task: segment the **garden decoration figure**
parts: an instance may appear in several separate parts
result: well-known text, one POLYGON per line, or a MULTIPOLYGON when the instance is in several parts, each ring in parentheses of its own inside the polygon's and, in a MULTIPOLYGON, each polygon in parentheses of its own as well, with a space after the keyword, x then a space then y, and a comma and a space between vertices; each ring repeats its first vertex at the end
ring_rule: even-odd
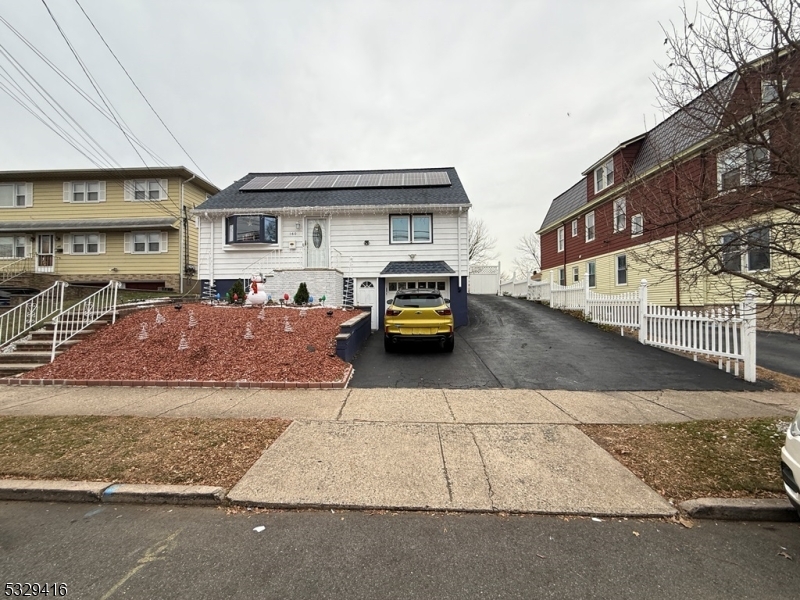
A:
POLYGON ((166 322, 166 318, 161 314, 159 309, 156 309, 156 314, 155 323, 159 325, 161 325, 166 322))
POLYGON ((265 320, 265 308, 262 306, 257 318, 262 321, 265 320))
POLYGON ((267 295, 263 285, 262 277, 255 274, 251 276, 250 292, 246 296, 245 303, 244 301, 245 306, 256 306, 260 305, 263 306, 267 300, 267 295))
POLYGON ((246 325, 246 330, 244 335, 244 339, 249 340, 250 340, 254 339, 254 335, 252 331, 252 327, 251 322, 247 322, 246 325))
POLYGON ((178 350, 185 350, 189 348, 189 344, 184 331, 181 334, 181 338, 178 346, 178 350))
POLYGON ((141 323, 141 330, 138 336, 138 340, 142 341, 147 339, 148 338, 147 323, 142 322, 144 323, 141 323))
POLYGON ((194 310, 189 310, 189 319, 188 324, 189 328, 194 328, 197 324, 197 320, 194 314, 194 310))

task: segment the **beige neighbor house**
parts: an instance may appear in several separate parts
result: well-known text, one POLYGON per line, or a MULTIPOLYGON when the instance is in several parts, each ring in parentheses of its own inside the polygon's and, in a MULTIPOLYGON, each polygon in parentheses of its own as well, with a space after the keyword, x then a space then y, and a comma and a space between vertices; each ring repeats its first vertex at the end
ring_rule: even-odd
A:
POLYGON ((4 287, 15 286, 44 287, 57 280, 78 284, 104 284, 113 279, 122 282, 124 287, 138 289, 190 291, 196 286, 198 228, 189 211, 220 189, 183 167, 99 169, 0 172, 0 282, 4 287))

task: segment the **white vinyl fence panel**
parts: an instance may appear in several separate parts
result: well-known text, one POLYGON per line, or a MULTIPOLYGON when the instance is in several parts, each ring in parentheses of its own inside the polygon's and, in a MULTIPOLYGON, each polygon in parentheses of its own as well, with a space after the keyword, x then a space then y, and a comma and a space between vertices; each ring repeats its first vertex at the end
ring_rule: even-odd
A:
POLYGON ((551 286, 549 281, 533 281, 528 284, 528 292, 527 296, 528 300, 549 303, 551 299, 551 286))
POLYGON ((488 294, 497 295, 500 291, 500 264, 494 265, 474 265, 470 267, 470 272, 468 280, 468 293, 473 294, 488 294))

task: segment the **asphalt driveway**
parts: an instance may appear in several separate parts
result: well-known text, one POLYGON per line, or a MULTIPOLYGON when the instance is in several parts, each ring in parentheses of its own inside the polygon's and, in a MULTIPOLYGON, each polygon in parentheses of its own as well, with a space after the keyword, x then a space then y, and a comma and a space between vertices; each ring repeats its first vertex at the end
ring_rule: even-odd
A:
POLYGON ((757 338, 756 362, 760 366, 775 371, 796 377, 800 377, 800 337, 791 334, 775 332, 758 331, 757 338))
POLYGON ((765 388, 763 384, 749 384, 708 364, 639 344, 637 340, 623 337, 535 303, 507 297, 469 295, 469 325, 457 331, 454 353, 444 353, 433 347, 414 345, 393 354, 384 353, 381 332, 376 332, 369 338, 353 362, 355 373, 351 386, 360 388, 381 387, 553 389, 576 390, 752 390, 765 388))

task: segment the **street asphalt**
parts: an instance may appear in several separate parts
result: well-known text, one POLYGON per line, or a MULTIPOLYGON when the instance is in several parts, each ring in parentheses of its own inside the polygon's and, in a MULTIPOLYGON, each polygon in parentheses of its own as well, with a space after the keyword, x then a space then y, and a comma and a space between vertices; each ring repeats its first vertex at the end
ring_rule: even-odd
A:
POLYGON ((230 513, 220 509, 149 506, 0 502, 0 570, 5 582, 67 583, 68 598, 190 598, 194 600, 227 598, 336 599, 466 600, 491 598, 604 599, 794 600, 800 587, 800 525, 793 523, 694 522, 693 529, 660 520, 565 518, 558 517, 339 511, 283 511, 230 513))
POLYGON ((758 331, 757 336, 757 364, 768 369, 800 378, 800 336, 784 333, 758 331))
POLYGON ((372 334, 353 361, 355 373, 350 386, 358 388, 490 388, 603 391, 620 390, 754 390, 766 388, 764 383, 750 384, 710 364, 640 344, 637 339, 622 336, 617 332, 606 331, 558 311, 539 304, 509 297, 469 295, 469 325, 457 330, 455 348, 452 354, 439 351, 435 346, 409 345, 397 353, 384 353, 380 331, 372 334))

